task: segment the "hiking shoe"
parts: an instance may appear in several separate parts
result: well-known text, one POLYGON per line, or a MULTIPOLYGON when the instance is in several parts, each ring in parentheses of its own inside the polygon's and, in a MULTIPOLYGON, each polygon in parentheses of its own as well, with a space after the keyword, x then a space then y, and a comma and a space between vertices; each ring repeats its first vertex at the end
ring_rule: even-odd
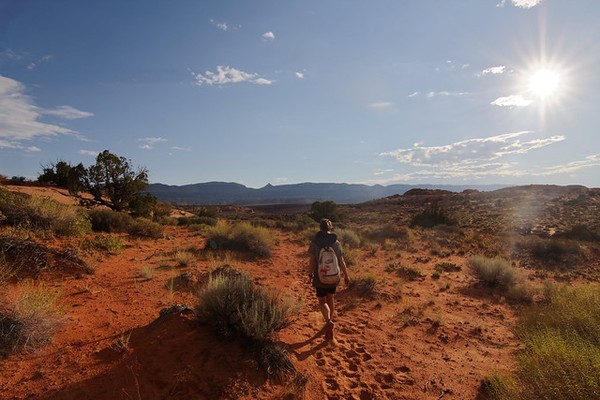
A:
POLYGON ((330 340, 333 339, 334 323, 331 321, 330 320, 327 324, 326 330, 325 333, 325 338, 326 340, 330 340))

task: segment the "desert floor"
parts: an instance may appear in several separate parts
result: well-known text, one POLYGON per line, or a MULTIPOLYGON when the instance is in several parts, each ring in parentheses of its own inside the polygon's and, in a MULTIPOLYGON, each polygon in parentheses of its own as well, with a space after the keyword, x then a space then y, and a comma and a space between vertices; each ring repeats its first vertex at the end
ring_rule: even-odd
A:
MULTIPOLYGON (((126 238, 128 246, 116 255, 97 254, 88 261, 96 269, 93 275, 74 276, 57 272, 46 273, 40 278, 46 284, 61 289, 62 323, 51 344, 31 354, 16 354, 1 360, 0 398, 5 399, 295 399, 477 399, 482 379, 496 373, 507 373, 514 367, 513 355, 519 346, 512 333, 518 307, 479 285, 467 269, 465 252, 452 251, 432 256, 432 232, 415 229, 409 248, 389 245, 354 250, 354 263, 349 270, 351 279, 358 280, 366 276, 376 277, 374 291, 365 294, 356 287, 340 287, 337 298, 336 340, 328 343, 322 336, 323 322, 313 290, 308 283, 304 268, 307 262, 306 239, 293 232, 274 229, 278 241, 271 258, 261 260, 238 253, 206 253, 202 235, 181 227, 166 226, 164 238, 156 240, 126 238), (198 283, 210 270, 227 263, 247 273, 257 283, 292 295, 303 305, 293 324, 278 335, 300 374, 284 383, 272 382, 238 342, 217 337, 209 328, 198 323, 191 312, 173 312, 160 317, 160 311, 178 304, 195 305, 198 283), (417 268, 423 275, 413 281, 404 279, 390 268, 392 264, 417 268), (436 263, 453 263, 461 269, 433 276, 436 263), (176 254, 183 251, 197 254, 187 266, 178 264, 176 254)), ((45 242, 49 247, 68 247, 73 239, 52 239, 45 242)), ((10 285, 2 296, 10 296, 10 285)))

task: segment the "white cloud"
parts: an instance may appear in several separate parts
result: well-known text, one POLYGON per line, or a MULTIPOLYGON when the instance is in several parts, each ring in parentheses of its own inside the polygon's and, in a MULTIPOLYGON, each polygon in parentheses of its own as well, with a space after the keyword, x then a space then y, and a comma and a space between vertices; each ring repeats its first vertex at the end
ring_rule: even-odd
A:
POLYGON ((82 149, 78 151, 79 154, 84 155, 95 157, 97 157, 100 152, 98 151, 90 150, 86 150, 82 149))
POLYGON ((543 1, 541 0, 512 0, 512 3, 515 7, 528 9, 534 7, 538 5, 543 1))
POLYGON ((70 106, 64 105, 65 106, 60 106, 54 109, 50 109, 42 110, 41 113, 45 115, 51 115, 63 118, 68 120, 72 120, 77 119, 90 117, 94 115, 93 113, 79 110, 74 108, 70 106))
POLYGON ((76 115, 80 117, 93 115, 91 113, 83 112, 69 106, 63 106, 53 110, 46 110, 35 105, 32 98, 25 94, 26 88, 21 82, 0 75, 0 148, 22 148, 20 142, 33 139, 55 137, 63 135, 73 136, 82 139, 81 135, 77 132, 65 127, 39 121, 43 115, 47 114, 69 119, 76 115))
POLYGON ((142 144, 140 144, 139 148, 147 150, 153 149, 154 147, 157 143, 165 142, 168 140, 161 137, 147 137, 143 138, 139 138, 138 141, 142 142, 142 144))
MULTIPOLYGON (((455 92, 441 91, 439 92, 431 91, 427 94, 427 98, 431 98, 439 96, 463 96, 468 94, 469 93, 463 92, 455 92)), ((413 96, 408 96, 411 97, 413 96)))
POLYGON ((210 22, 219 29, 225 31, 226 31, 230 28, 227 22, 218 22, 212 19, 211 18, 210 22))
POLYGON ((269 31, 270 32, 265 32, 262 36, 263 40, 267 41, 271 41, 275 40, 275 36, 273 32, 269 31))
POLYGON ((545 168, 522 168, 519 164, 518 157, 533 151, 565 140, 565 136, 557 136, 526 140, 526 135, 532 135, 528 130, 520 132, 509 133, 492 137, 471 139, 440 146, 410 148, 381 153, 381 155, 394 157, 400 163, 409 166, 418 168, 417 170, 387 177, 383 177, 383 170, 375 170, 376 179, 369 182, 383 184, 400 181, 430 181, 436 179, 462 179, 470 182, 487 177, 503 178, 547 176, 572 173, 580 169, 600 166, 600 154, 590 155, 583 160, 545 168))
POLYGON ((259 77, 259 75, 255 73, 249 73, 227 66, 224 67, 219 65, 216 72, 207 71, 203 74, 192 73, 196 80, 196 84, 200 86, 205 85, 223 85, 233 83, 238 83, 247 82, 262 85, 269 85, 273 83, 273 81, 259 77))
POLYGON ((379 110, 388 109, 392 107, 394 103, 390 102, 376 102, 368 105, 369 108, 379 110))
POLYGON ((373 175, 376 176, 380 176, 384 175, 388 173, 394 172, 394 169, 374 169, 373 171, 373 175))
POLYGON ((183 151, 188 152, 192 150, 190 147, 184 147, 174 146, 172 147, 171 148, 171 149, 179 151, 183 151))
POLYGON ((505 72, 506 68, 505 66, 495 66, 483 70, 480 75, 495 74, 502 74, 505 72))
POLYGON ((441 146, 423 147, 415 147, 407 149, 400 149, 379 154, 381 155, 394 157, 398 162, 415 166, 437 167, 460 166, 479 164, 499 159, 506 156, 520 154, 525 154, 532 150, 565 140, 565 136, 555 136, 547 138, 522 141, 521 137, 532 132, 524 131, 484 138, 476 138, 441 146))
POLYGON ((529 105, 534 101, 527 99, 520 95, 509 95, 511 96, 502 97, 498 98, 490 103, 490 104, 503 107, 525 107, 529 105))
POLYGON ((409 98, 415 97, 419 95, 421 93, 417 91, 414 92, 408 95, 409 98))
POLYGON ((300 79, 304 79, 305 76, 303 72, 297 72, 296 71, 295 76, 300 79))
POLYGON ((41 152, 41 149, 39 147, 35 146, 30 146, 25 149, 26 152, 34 153, 32 152, 41 152))
POLYGON ((44 56, 38 60, 30 63, 27 67, 28 70, 31 71, 35 69, 39 64, 43 63, 52 59, 52 57, 51 55, 47 55, 45 56, 44 56))

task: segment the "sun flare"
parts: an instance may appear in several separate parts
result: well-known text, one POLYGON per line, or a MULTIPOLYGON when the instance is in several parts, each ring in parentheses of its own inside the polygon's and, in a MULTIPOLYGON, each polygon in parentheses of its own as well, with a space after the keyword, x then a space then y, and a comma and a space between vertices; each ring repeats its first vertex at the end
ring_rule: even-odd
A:
POLYGON ((552 95, 559 89, 560 85, 560 74, 555 71, 550 70, 546 69, 541 69, 536 71, 530 76, 529 81, 529 90, 535 95, 539 97, 544 98, 548 97, 552 95))

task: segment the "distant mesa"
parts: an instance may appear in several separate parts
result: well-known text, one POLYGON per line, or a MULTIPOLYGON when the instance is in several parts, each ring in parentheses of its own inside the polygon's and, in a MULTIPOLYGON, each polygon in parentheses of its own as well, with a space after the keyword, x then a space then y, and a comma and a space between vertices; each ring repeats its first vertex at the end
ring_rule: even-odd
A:
POLYGON ((307 183, 279 185, 275 186, 270 183, 259 189, 249 188, 238 183, 216 182, 209 182, 177 186, 157 183, 149 185, 148 191, 163 202, 184 205, 261 205, 284 204, 310 204, 315 201, 333 201, 340 204, 356 204, 397 195, 432 195, 436 196, 467 191, 491 191, 506 187, 507 185, 416 185, 397 184, 388 186, 338 183, 307 183))

